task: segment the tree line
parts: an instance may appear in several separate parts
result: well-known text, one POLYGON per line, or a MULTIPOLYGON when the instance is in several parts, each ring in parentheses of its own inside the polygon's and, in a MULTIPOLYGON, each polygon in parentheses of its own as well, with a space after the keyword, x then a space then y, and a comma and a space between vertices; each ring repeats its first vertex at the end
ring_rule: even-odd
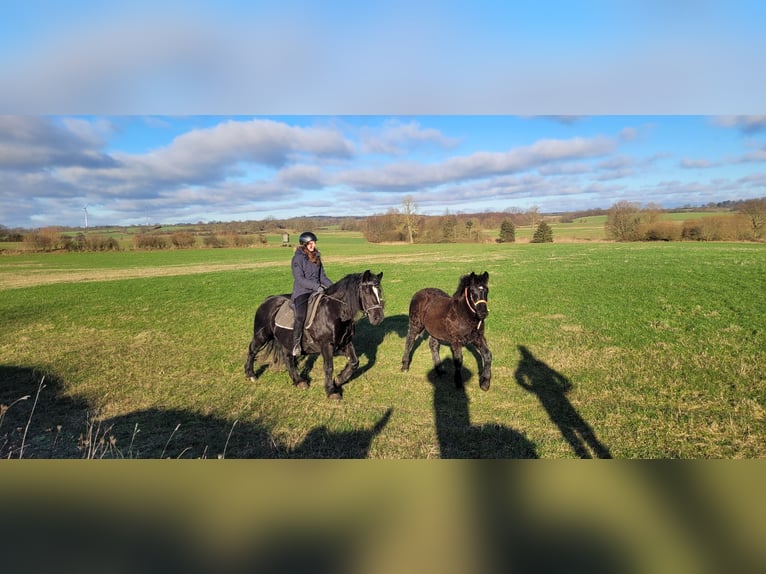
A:
MULTIPOLYGON (((386 213, 363 217, 323 216, 282 219, 269 218, 257 221, 180 224, 170 231, 161 230, 161 225, 130 228, 93 228, 86 231, 52 227, 34 230, 10 229, 0 225, 0 242, 24 243, 26 249, 33 251, 104 251, 121 249, 120 243, 111 235, 116 231, 130 233, 132 249, 154 249, 203 247, 242 247, 267 244, 265 233, 288 232, 328 228, 361 232, 368 242, 449 243, 463 242, 486 243, 511 243, 516 241, 516 229, 521 226, 535 228, 530 241, 534 243, 553 242, 553 228, 549 223, 552 217, 561 223, 572 222, 579 218, 600 215, 607 216, 604 227, 607 240, 617 241, 763 241, 766 230, 766 197, 727 203, 732 212, 725 215, 716 214, 685 220, 669 220, 661 216, 669 212, 682 212, 688 210, 665 210, 657 204, 642 205, 634 202, 619 201, 606 210, 598 209, 543 216, 536 207, 523 211, 516 209, 494 212, 424 215, 417 213, 417 207, 410 198, 405 198, 401 209, 391 208, 386 213)), ((708 208, 713 209, 719 204, 709 204, 708 208)))
POLYGON ((686 240, 709 241, 763 241, 766 224, 766 197, 737 202, 735 211, 728 215, 713 215, 682 221, 665 220, 660 218, 664 212, 661 207, 655 204, 649 204, 643 207, 638 203, 626 201, 617 202, 608 210, 605 229, 607 239, 618 241, 671 241, 686 240))
POLYGON ((537 207, 524 211, 511 209, 501 212, 486 212, 466 214, 454 214, 447 211, 442 215, 427 215, 417 214, 414 204, 405 199, 402 209, 391 208, 386 213, 366 217, 361 224, 360 229, 368 241, 374 243, 404 242, 415 243, 444 243, 467 242, 483 243, 492 242, 511 242, 515 240, 515 228, 521 226, 536 226, 544 220, 537 207), (497 229, 502 229, 499 236, 494 235, 497 229))

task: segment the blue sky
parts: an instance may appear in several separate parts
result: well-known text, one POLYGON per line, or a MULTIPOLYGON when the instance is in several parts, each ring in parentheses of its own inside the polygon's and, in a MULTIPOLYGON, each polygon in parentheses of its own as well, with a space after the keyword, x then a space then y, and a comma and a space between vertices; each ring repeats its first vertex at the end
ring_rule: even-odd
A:
POLYGON ((229 1, 135 2, 4 1, 0 32, 0 224, 7 226, 82 225, 86 205, 91 225, 239 220, 319 214, 368 215, 397 207, 410 195, 422 213, 538 208, 553 211, 606 207, 621 199, 671 206, 764 196, 766 87, 762 56, 766 51, 766 3, 758 1, 652 0, 385 2, 229 1))
POLYGON ((116 225, 285 218, 297 215, 371 215, 401 208, 404 198, 412 198, 421 214, 538 209, 545 212, 605 208, 621 200, 672 207, 766 196, 766 116, 475 116, 81 116, 8 115, 0 118, 0 203, 5 227, 83 226, 86 206, 90 225, 116 225))

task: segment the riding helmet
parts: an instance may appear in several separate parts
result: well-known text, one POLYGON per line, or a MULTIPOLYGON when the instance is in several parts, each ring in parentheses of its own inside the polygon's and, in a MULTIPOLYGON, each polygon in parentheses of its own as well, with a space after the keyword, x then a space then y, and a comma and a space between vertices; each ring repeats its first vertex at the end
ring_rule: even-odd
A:
POLYGON ((301 234, 299 238, 300 245, 304 245, 311 241, 317 242, 317 238, 315 234, 309 231, 306 231, 301 234))

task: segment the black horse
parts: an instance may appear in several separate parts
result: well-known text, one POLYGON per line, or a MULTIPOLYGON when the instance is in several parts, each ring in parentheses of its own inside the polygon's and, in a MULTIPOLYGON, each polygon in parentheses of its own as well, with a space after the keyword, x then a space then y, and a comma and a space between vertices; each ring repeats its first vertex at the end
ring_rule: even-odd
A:
POLYGON ((492 355, 488 347, 484 334, 485 319, 488 315, 487 301, 489 292, 487 271, 480 275, 473 273, 461 277, 455 294, 451 297, 445 292, 437 288, 425 288, 415 293, 411 300, 409 310, 409 325, 402 362, 402 371, 408 371, 414 341, 425 331, 430 335, 429 344, 436 372, 442 375, 444 371, 439 353, 440 343, 448 344, 452 352, 454 368, 454 380, 457 388, 463 388, 462 373, 462 346, 471 344, 481 356, 480 388, 486 391, 490 387, 492 355))
MULTIPOLYGON (((368 317, 371 324, 378 325, 384 320, 384 303, 381 282, 383 272, 376 275, 367 270, 363 273, 349 274, 328 288, 320 300, 312 321, 307 320, 303 336, 303 354, 321 354, 323 359, 326 395, 331 398, 341 398, 343 385, 348 381, 359 363, 352 341, 355 330, 355 317, 361 312, 368 317), (333 381, 333 356, 339 352, 347 356, 348 362, 337 378, 333 381)), ((296 357, 292 356, 292 328, 278 325, 275 320, 282 305, 289 304, 290 294, 267 297, 257 310, 254 319, 253 338, 250 344, 245 369, 246 376, 255 382, 257 376, 253 369, 254 360, 262 351, 276 364, 284 363, 295 386, 307 389, 308 383, 300 377, 296 364, 296 357)))

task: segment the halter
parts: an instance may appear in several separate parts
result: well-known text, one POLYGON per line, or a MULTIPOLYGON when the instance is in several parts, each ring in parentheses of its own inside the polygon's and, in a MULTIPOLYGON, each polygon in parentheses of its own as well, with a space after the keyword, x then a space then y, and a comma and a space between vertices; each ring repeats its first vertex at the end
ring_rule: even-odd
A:
POLYGON ((464 297, 467 304, 469 308, 474 314, 478 314, 474 306, 483 303, 488 306, 486 299, 481 299, 474 302, 474 305, 472 305, 469 297, 468 296, 468 286, 464 290, 464 297))

